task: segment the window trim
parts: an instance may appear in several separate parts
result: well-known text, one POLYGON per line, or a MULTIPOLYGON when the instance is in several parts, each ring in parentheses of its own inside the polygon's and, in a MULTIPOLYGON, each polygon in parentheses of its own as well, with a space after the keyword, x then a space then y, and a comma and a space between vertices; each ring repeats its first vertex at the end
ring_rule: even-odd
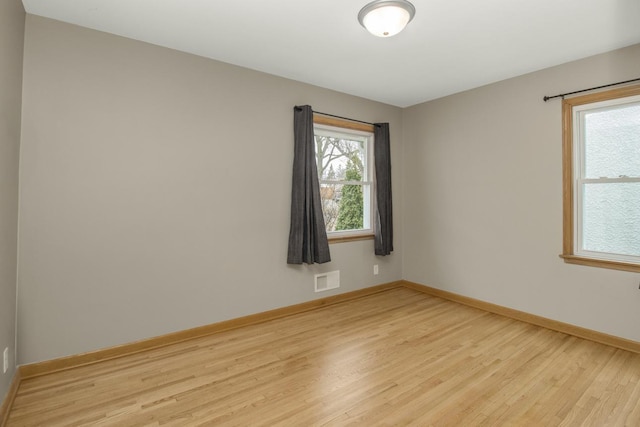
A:
MULTIPOLYGON (((372 161, 369 166, 371 168, 371 199, 370 203, 371 215, 371 228, 361 231, 351 231, 336 233, 327 233, 329 244, 340 243, 362 240, 373 240, 375 237, 375 199, 376 195, 375 182, 375 171, 373 168, 374 165, 372 161)), ((314 114, 313 122, 315 130, 315 125, 327 126, 346 130, 347 131, 352 130, 370 133, 373 135, 374 131, 374 125, 357 122, 314 114)), ((367 148, 371 151, 369 156, 373 161, 373 143, 367 148)))
POLYGON ((582 105, 625 98, 640 95, 640 85, 634 85, 576 97, 564 99, 562 105, 563 143, 562 153, 563 157, 563 252, 560 256, 566 263, 635 272, 640 272, 640 264, 628 262, 600 259, 576 254, 575 241, 576 234, 574 217, 576 198, 574 191, 574 178, 575 174, 574 155, 574 128, 573 124, 574 108, 582 105))

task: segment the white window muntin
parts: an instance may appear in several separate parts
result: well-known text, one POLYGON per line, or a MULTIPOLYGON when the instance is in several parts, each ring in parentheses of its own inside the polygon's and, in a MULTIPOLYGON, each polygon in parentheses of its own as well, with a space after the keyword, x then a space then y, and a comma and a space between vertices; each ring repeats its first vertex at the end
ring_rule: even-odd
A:
POLYGON ((588 258, 640 264, 640 256, 629 255, 606 252, 597 252, 584 249, 583 222, 584 194, 585 184, 636 183, 640 183, 640 170, 637 176, 602 177, 594 178, 586 178, 586 146, 585 142, 586 130, 585 115, 589 113, 611 110, 628 105, 640 104, 640 96, 627 97, 573 106, 573 184, 574 204, 573 208, 574 240, 574 251, 576 255, 588 258))

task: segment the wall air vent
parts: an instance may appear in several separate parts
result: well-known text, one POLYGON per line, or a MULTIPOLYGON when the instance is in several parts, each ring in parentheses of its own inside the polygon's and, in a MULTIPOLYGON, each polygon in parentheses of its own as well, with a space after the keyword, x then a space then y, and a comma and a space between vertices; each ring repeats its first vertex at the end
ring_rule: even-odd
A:
POLYGON ((330 272, 318 274, 315 275, 315 292, 321 292, 340 287, 340 270, 330 272))

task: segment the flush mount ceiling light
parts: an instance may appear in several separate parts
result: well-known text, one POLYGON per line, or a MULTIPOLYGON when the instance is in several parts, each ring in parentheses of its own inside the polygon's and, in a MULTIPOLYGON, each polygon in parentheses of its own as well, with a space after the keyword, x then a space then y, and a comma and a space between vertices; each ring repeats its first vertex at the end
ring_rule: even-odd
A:
POLYGON ((409 1, 403 0, 375 0, 362 8, 358 15, 358 19, 361 25, 374 35, 380 37, 390 37, 402 31, 405 27, 413 18, 415 14, 415 8, 409 1))

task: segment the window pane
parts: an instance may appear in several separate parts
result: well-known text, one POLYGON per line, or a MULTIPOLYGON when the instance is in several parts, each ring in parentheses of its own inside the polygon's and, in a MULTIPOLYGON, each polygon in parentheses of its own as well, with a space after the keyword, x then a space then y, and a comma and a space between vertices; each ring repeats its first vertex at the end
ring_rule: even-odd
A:
POLYGON ((360 230, 369 225, 364 223, 365 211, 363 192, 363 188, 370 186, 356 185, 328 184, 325 183, 320 185, 322 207, 326 230, 328 232, 350 230, 360 230))
POLYGON ((583 250, 603 252, 626 255, 640 256, 640 183, 592 183, 584 185, 583 204, 583 250))
POLYGON ((355 235, 371 229, 371 201, 372 181, 369 159, 373 136, 370 132, 346 129, 330 126, 314 125, 315 150, 317 167, 321 190, 322 208, 327 232, 346 232, 337 235, 348 236, 350 231, 355 235))
POLYGON ((315 134, 315 138, 318 175, 320 180, 357 180, 352 178, 347 178, 347 170, 354 169, 358 171, 358 181, 365 180, 364 174, 366 163, 365 144, 365 140, 358 140, 327 136, 315 134))
POLYGON ((584 117, 585 143, 585 178, 598 178, 603 177, 616 178, 622 175, 633 177, 640 177, 640 104, 637 103, 610 109, 585 113, 584 117))
MULTIPOLYGON (((363 219, 364 215, 363 206, 363 185, 344 185, 342 188, 342 192, 339 204, 339 211, 336 223, 335 231, 344 230, 358 230, 363 228, 363 219)), ((347 172, 347 179, 349 179, 349 172, 347 172)))
POLYGON ((342 184, 321 184, 320 188, 322 207, 323 214, 325 222, 325 227, 327 232, 336 231, 336 226, 339 212, 340 202, 342 194, 342 184))

